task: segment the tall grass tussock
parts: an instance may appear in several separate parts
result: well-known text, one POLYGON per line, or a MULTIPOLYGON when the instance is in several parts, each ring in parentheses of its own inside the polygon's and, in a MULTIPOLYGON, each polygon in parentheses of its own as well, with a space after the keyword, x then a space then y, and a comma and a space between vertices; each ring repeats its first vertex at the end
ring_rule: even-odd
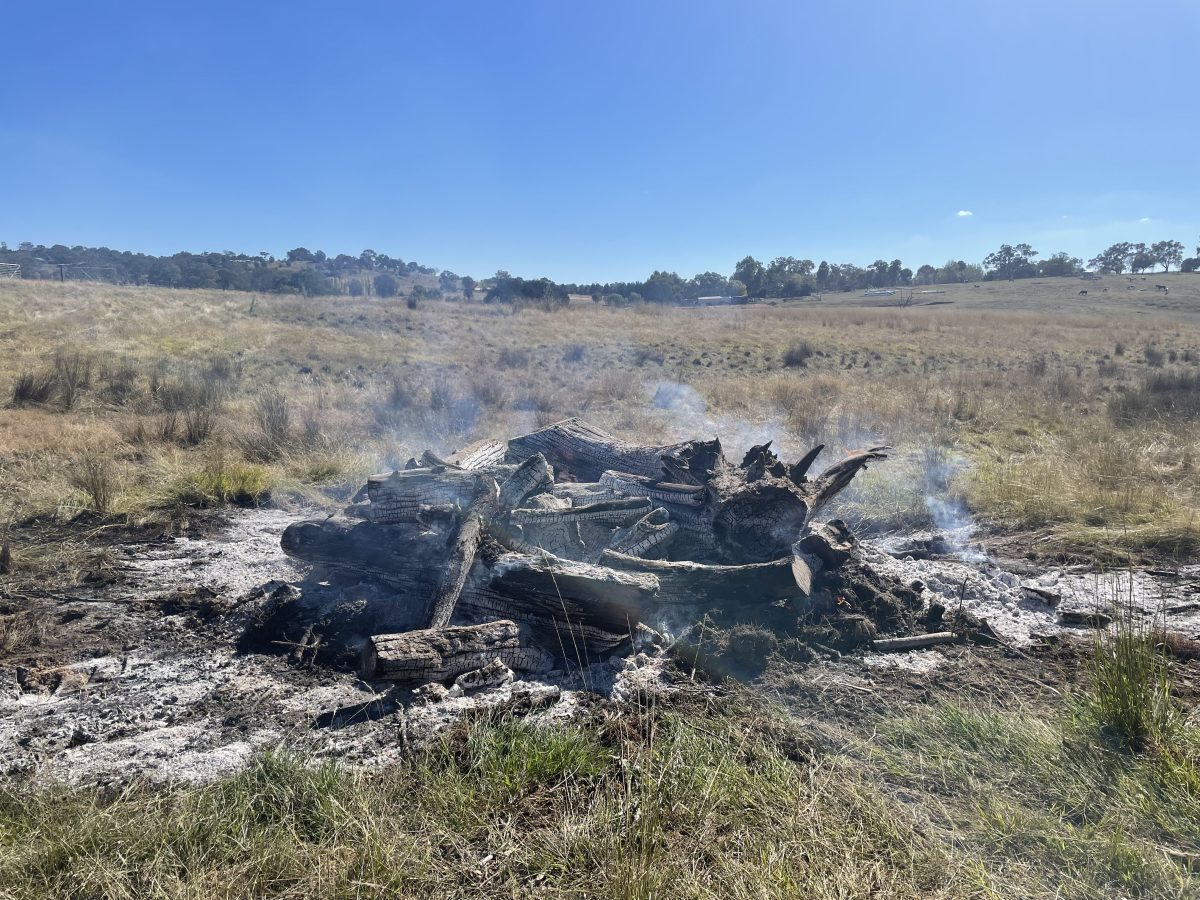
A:
MULTIPOLYGON (((1131 599, 1113 598, 1111 602, 1112 622, 1110 627, 1097 633, 1091 672, 1092 685, 1081 708, 1084 717, 1121 748, 1135 752, 1168 750, 1183 737, 1183 718, 1173 696, 1174 681, 1170 669, 1170 662, 1161 643, 1161 631, 1142 621, 1131 599)), ((1131 576, 1129 591, 1133 590, 1131 576)))

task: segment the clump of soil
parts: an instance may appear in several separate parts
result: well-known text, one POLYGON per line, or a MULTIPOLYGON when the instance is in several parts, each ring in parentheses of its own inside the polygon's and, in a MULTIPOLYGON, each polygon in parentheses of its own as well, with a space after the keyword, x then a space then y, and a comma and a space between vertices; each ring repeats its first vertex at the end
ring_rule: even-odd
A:
POLYGON ((771 662, 806 663, 820 657, 832 657, 869 645, 874 638, 887 634, 906 634, 938 626, 941 609, 926 609, 919 584, 907 584, 874 570, 852 554, 835 568, 823 570, 814 581, 813 591, 801 610, 784 603, 747 609, 711 611, 702 622, 687 631, 674 648, 673 656, 678 666, 715 682, 726 680, 753 681, 764 674, 771 662))
POLYGON ((910 633, 917 629, 924 606, 920 585, 906 585, 867 566, 855 555, 837 568, 823 570, 814 581, 812 612, 798 624, 799 634, 841 651, 852 650, 869 644, 877 635, 910 633))

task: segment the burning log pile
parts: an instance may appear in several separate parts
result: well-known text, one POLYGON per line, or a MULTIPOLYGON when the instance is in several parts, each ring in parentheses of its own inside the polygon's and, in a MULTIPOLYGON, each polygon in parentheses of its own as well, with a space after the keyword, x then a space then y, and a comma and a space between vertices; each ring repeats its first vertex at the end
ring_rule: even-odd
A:
POLYGON ((318 630, 360 653, 364 678, 422 683, 476 675, 497 659, 510 669, 544 673, 564 664, 586 665, 632 647, 649 626, 702 619, 761 623, 773 633, 864 642, 889 623, 871 605, 891 609, 915 602, 913 592, 880 583, 856 561, 854 537, 839 523, 816 524, 813 517, 869 463, 886 458, 887 447, 858 450, 810 479, 821 446, 788 465, 766 445, 753 447, 736 466, 726 459, 717 440, 650 446, 627 443, 573 418, 506 442, 484 442, 444 460, 428 452, 399 471, 372 477, 343 516, 292 524, 281 537, 284 552, 303 561, 383 582, 387 594, 316 624, 318 630))

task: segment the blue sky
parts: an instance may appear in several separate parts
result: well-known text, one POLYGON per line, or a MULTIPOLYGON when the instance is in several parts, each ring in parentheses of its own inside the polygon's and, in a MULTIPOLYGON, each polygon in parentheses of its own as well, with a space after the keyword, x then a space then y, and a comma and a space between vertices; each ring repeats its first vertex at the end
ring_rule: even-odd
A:
POLYGON ((880 257, 938 264, 951 257, 976 261, 1003 242, 1029 241, 1045 255, 1061 249, 1087 258, 1116 240, 1180 239, 1191 253, 1200 237, 1200 122, 1195 115, 1200 3, 1084 0, 811 3, 759 2, 444 2, 434 3, 76 3, 7 5, 1 49, 0 240, 97 245, 159 253, 189 250, 283 251, 296 246, 356 254, 365 248, 482 277, 498 269, 571 281, 636 279, 655 269, 731 272, 738 258, 785 255, 863 264, 880 257))

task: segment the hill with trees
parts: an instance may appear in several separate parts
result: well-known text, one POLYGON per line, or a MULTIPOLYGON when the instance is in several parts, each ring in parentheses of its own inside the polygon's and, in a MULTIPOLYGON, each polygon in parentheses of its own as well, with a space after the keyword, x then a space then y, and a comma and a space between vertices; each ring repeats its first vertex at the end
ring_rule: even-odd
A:
POLYGON ((311 295, 396 296, 403 289, 406 294, 418 285, 432 292, 461 290, 460 277, 454 274, 365 249, 358 257, 342 254, 331 257, 322 251, 295 248, 279 259, 265 251, 252 255, 230 251, 199 253, 183 252, 162 256, 101 248, 35 245, 25 241, 14 250, 0 243, 0 263, 20 265, 20 276, 28 279, 93 280, 113 283, 181 288, 203 288, 311 295))

